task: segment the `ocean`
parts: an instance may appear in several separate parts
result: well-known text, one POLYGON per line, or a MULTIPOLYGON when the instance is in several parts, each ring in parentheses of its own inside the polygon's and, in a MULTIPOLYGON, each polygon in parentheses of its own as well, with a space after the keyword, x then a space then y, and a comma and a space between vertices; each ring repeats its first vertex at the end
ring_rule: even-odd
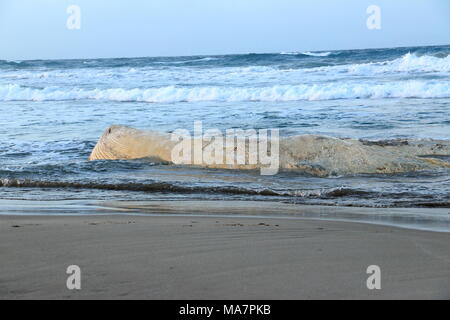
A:
MULTIPOLYGON (((161 132, 172 132, 177 129, 193 130, 194 121, 202 121, 204 127, 225 130, 229 128, 255 129, 278 128, 283 137, 311 134, 370 141, 404 139, 425 141, 450 139, 450 46, 435 46, 319 52, 293 52, 207 56, 60 60, 0 61, 0 200, 70 201, 231 200, 275 201, 311 205, 377 207, 433 207, 450 208, 450 168, 442 168, 391 174, 367 173, 323 176, 319 177, 300 171, 282 171, 272 176, 261 176, 259 171, 201 168, 152 162, 147 160, 88 161, 89 155, 105 129, 114 124, 161 132)), ((450 161, 449 154, 435 155, 442 161, 450 161)))

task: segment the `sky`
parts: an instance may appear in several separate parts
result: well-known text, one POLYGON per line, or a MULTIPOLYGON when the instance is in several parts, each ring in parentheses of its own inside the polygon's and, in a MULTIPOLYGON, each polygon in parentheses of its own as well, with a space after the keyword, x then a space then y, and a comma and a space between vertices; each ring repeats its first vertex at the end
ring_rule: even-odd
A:
POLYGON ((450 44, 450 0, 145 0, 0 0, 0 59, 9 60, 165 56, 308 51, 434 45, 450 44), (366 22, 370 15, 366 11, 370 5, 376 5, 381 9, 380 29, 368 29, 366 22), (80 7, 80 29, 69 29, 66 22, 71 16, 66 10, 71 4, 80 7))

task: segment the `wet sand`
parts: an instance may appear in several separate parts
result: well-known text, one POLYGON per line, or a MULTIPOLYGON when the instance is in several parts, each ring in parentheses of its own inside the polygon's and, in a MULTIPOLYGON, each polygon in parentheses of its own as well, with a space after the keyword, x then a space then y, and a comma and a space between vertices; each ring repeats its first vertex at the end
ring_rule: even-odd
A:
MULTIPOLYGON (((395 227, 338 221, 231 216, 183 216, 158 210, 164 215, 156 216, 115 214, 72 216, 0 216, 0 299, 129 299, 133 298, 156 299, 370 299, 394 298, 417 299, 450 299, 450 233, 402 229, 395 227), (70 292, 66 287, 66 268, 70 265, 79 265, 82 272, 82 290, 70 292), (368 265, 378 265, 381 269, 381 290, 368 290, 366 286, 368 265)), ((186 212, 194 210, 192 206, 184 206, 186 212)))

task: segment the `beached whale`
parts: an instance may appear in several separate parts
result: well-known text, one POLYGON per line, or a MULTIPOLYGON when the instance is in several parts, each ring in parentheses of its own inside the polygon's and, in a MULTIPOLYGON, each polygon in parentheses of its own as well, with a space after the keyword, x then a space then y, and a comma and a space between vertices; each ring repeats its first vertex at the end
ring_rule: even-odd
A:
MULTIPOLYGON (((301 135, 280 138, 277 147, 278 165, 280 169, 295 170, 317 176, 344 175, 370 173, 381 173, 385 174, 437 169, 450 167, 450 163, 439 159, 440 156, 450 156, 450 141, 426 140, 401 140, 367 141, 315 135, 301 135)), ((89 160, 121 160, 146 158, 167 163, 177 163, 173 158, 173 150, 181 143, 170 134, 140 130, 124 126, 115 125, 106 129, 90 155, 89 160)), ((258 169, 271 164, 265 163, 229 163, 217 161, 212 163, 197 162, 193 159, 191 164, 212 168, 241 169, 258 169)), ((203 152, 211 146, 211 140, 199 138, 193 138, 192 145, 200 141, 200 147, 203 152)), ((252 137, 246 143, 245 156, 249 160, 253 151, 249 147, 252 137)), ((236 150, 236 146, 226 145, 222 154, 236 150)))

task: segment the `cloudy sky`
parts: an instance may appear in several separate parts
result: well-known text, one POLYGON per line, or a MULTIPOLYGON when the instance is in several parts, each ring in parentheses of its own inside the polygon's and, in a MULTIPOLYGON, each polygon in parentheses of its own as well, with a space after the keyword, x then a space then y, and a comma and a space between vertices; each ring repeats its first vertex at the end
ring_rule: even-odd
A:
POLYGON ((450 0, 188 0, 94 0, 0 0, 0 59, 17 60, 34 59, 159 56, 295 51, 430 45, 450 44, 450 0), (378 5, 381 10, 381 30, 369 30, 366 25, 368 15, 365 10, 371 5, 378 5), (77 5, 81 11, 81 29, 72 30, 67 29, 67 8, 71 5, 77 5))

